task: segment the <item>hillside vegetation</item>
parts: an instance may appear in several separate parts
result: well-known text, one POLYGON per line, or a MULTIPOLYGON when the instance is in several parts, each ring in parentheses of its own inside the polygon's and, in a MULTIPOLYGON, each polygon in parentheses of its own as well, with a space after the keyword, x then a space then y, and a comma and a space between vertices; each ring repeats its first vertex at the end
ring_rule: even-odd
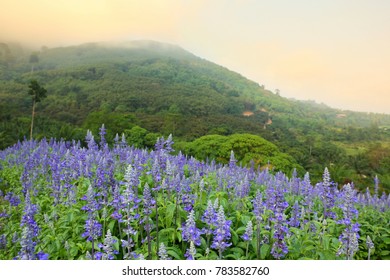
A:
POLYGON ((76 46, 49 49, 43 46, 38 52, 10 44, 0 43, 0 148, 6 148, 29 135, 32 100, 27 93, 29 80, 36 79, 47 91, 47 97, 37 105, 34 123, 34 138, 76 139, 83 143, 87 128, 96 134, 104 122, 107 132, 106 139, 111 145, 116 134, 124 134, 129 144, 139 148, 151 148, 159 136, 173 134, 176 140, 175 148, 200 159, 215 160, 226 163, 232 149, 235 153, 239 164, 263 168, 268 167, 291 174, 294 168, 302 175, 309 170, 314 179, 320 179, 325 166, 329 168, 335 182, 342 184, 353 181, 361 189, 373 186, 372 178, 377 174, 380 181, 380 190, 390 190, 390 115, 372 114, 338 110, 321 104, 286 99, 232 71, 196 56, 176 46, 149 41, 138 41, 119 44, 92 43, 76 46))

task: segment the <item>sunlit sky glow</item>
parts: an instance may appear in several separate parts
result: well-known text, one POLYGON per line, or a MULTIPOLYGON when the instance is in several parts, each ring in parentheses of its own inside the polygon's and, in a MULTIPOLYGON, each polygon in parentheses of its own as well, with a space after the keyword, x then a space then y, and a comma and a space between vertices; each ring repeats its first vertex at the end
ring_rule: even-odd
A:
POLYGON ((390 113, 390 0, 294 0, 149 0, 0 0, 0 41, 28 43, 38 48, 43 45, 50 47, 63 46, 100 41, 126 41, 140 39, 148 39, 176 44, 201 57, 226 67, 241 74, 273 91, 278 88, 282 96, 304 100, 311 99, 337 108, 371 112, 390 113))

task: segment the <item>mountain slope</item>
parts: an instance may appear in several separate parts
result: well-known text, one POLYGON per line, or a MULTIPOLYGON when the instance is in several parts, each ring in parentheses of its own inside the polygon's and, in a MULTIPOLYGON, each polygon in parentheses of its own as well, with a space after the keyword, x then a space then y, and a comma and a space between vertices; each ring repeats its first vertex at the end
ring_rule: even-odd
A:
POLYGON ((361 167, 364 162, 386 160, 381 158, 369 159, 365 153, 358 154, 364 158, 352 158, 357 162, 352 164, 344 144, 362 143, 365 152, 373 149, 367 145, 375 140, 379 145, 389 142, 390 115, 369 114, 338 110, 319 104, 286 99, 232 71, 196 56, 177 46, 150 41, 137 41, 120 44, 91 43, 78 46, 44 49, 34 55, 39 59, 31 59, 31 51, 2 43, 0 51, 0 143, 3 148, 28 135, 30 120, 31 102, 26 90, 29 80, 36 79, 48 90, 48 97, 38 104, 34 137, 57 137, 83 139, 86 129, 92 129, 96 135, 102 123, 106 125, 109 142, 118 133, 126 132, 128 136, 136 131, 147 137, 139 145, 152 145, 153 133, 172 134, 184 150, 187 142, 209 134, 230 135, 240 133, 249 133, 261 136, 275 144, 284 152, 290 154, 306 169, 320 176, 325 165, 331 167, 337 165, 340 178, 350 178, 352 173, 368 177, 373 175, 377 169, 361 167))

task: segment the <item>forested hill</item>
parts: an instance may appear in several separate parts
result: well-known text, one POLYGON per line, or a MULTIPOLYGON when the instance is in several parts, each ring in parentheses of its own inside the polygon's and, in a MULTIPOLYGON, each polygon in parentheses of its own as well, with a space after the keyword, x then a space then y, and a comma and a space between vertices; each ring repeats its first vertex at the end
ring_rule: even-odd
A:
POLYGON ((87 129, 92 130, 97 136, 99 128, 103 122, 107 130, 107 138, 111 142, 116 133, 125 133, 129 142, 136 146, 151 147, 158 135, 172 134, 176 143, 176 148, 200 158, 215 158, 225 162, 230 155, 225 143, 231 143, 231 148, 243 157, 251 152, 259 164, 264 164, 265 159, 279 158, 274 162, 291 162, 282 168, 296 167, 300 172, 311 171, 312 176, 320 176, 326 165, 336 181, 352 180, 370 184, 368 180, 378 173, 383 186, 390 186, 390 177, 387 173, 390 168, 390 115, 372 114, 338 110, 321 104, 286 99, 258 84, 221 66, 200 58, 177 46, 150 41, 136 41, 121 44, 91 43, 76 46, 56 48, 43 47, 38 51, 28 50, 14 44, 0 43, 0 148, 4 148, 29 135, 32 101, 27 93, 29 81, 35 78, 47 91, 47 97, 36 106, 34 138, 50 137, 83 140, 87 129), (273 154, 262 157, 261 150, 264 138, 272 147, 273 154), (252 134, 259 138, 241 137, 241 134, 252 134), (216 154, 214 146, 228 154, 216 154), (199 152, 199 146, 205 147, 199 152))

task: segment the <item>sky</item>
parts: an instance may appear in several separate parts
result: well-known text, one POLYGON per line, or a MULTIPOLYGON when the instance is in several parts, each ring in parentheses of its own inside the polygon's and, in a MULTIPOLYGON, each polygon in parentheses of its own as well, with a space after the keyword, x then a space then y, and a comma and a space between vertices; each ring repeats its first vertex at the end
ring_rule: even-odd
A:
POLYGON ((369 112, 390 113, 390 1, 386 0, 192 0, 6 0, 0 0, 0 41, 26 43, 38 48, 44 45, 49 47, 66 46, 89 42, 145 40, 154 40, 178 45, 198 56, 228 68, 264 86, 271 91, 279 90, 282 96, 302 100, 311 100, 341 109, 369 112))

